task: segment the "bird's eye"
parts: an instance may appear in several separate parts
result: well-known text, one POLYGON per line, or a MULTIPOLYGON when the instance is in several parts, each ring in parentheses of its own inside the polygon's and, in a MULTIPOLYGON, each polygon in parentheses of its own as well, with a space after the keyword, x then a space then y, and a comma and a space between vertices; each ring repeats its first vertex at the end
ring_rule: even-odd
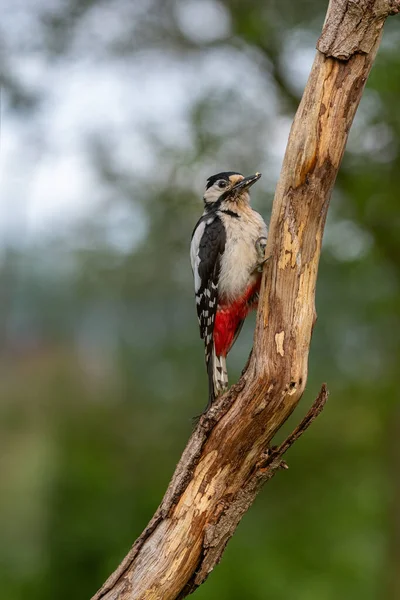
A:
POLYGON ((225 180, 222 180, 218 181, 218 184, 219 188, 225 188, 227 186, 227 182, 225 180))

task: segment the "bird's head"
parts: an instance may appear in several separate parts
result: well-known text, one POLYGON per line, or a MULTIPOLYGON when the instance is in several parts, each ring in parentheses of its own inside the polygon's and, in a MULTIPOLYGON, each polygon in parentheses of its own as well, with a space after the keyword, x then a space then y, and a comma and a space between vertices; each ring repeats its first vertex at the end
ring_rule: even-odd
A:
POLYGON ((248 189, 261 177, 260 173, 246 177, 239 173, 235 172, 222 172, 208 178, 203 198, 206 208, 212 208, 217 203, 219 204, 224 201, 249 201, 248 189))

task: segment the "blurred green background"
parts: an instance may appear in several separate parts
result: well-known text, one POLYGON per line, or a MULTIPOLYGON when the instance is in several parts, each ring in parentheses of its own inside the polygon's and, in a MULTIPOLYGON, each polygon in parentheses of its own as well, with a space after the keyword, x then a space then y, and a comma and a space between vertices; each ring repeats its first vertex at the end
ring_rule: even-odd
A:
MULTIPOLYGON (((0 62, 2 101, 0 240, 0 482, 0 580, 3 600, 87 600, 117 565, 155 511, 191 431, 191 420, 206 404, 207 383, 195 312, 188 249, 192 229, 201 211, 205 178, 222 169, 264 173, 253 193, 253 203, 267 220, 290 125, 310 68, 326 8, 326 1, 195 0, 33 1, 4 0, 0 25, 0 62)), ((312 342, 308 390, 287 427, 295 426, 325 380, 332 394, 323 414, 287 455, 290 471, 280 473, 268 484, 241 523, 220 564, 195 595, 199 600, 351 600, 400 599, 400 411, 399 407, 400 245, 399 179, 400 175, 400 21, 393 18, 386 25, 383 41, 355 121, 329 213, 317 289, 318 320, 312 342)), ((238 377, 252 343, 254 316, 247 324, 229 359, 231 381, 238 377)))

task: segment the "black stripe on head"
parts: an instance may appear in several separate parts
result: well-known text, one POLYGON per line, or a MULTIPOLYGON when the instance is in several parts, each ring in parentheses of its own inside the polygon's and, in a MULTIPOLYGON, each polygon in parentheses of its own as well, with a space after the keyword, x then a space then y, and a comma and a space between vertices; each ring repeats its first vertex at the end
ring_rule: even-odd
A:
POLYGON ((233 171, 230 171, 226 172, 221 172, 215 175, 211 176, 207 179, 206 190, 210 188, 217 181, 221 179, 224 179, 229 182, 229 177, 232 175, 241 175, 240 173, 233 171))

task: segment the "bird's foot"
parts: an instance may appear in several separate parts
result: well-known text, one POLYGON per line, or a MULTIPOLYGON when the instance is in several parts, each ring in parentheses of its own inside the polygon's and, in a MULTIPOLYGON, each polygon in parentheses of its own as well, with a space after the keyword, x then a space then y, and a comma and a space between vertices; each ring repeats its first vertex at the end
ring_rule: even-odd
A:
POLYGON ((255 245, 256 250, 259 261, 263 261, 265 258, 265 251, 267 243, 267 239, 265 236, 261 236, 256 240, 255 245))
POLYGON ((268 256, 268 257, 264 259, 260 262, 257 264, 256 271, 261 272, 263 271, 263 268, 265 264, 269 259, 270 261, 271 256, 268 256))
POLYGON ((253 271, 254 272, 262 272, 264 265, 271 257, 265 257, 265 252, 267 243, 267 239, 265 236, 261 236, 256 240, 255 245, 258 259, 253 271))

